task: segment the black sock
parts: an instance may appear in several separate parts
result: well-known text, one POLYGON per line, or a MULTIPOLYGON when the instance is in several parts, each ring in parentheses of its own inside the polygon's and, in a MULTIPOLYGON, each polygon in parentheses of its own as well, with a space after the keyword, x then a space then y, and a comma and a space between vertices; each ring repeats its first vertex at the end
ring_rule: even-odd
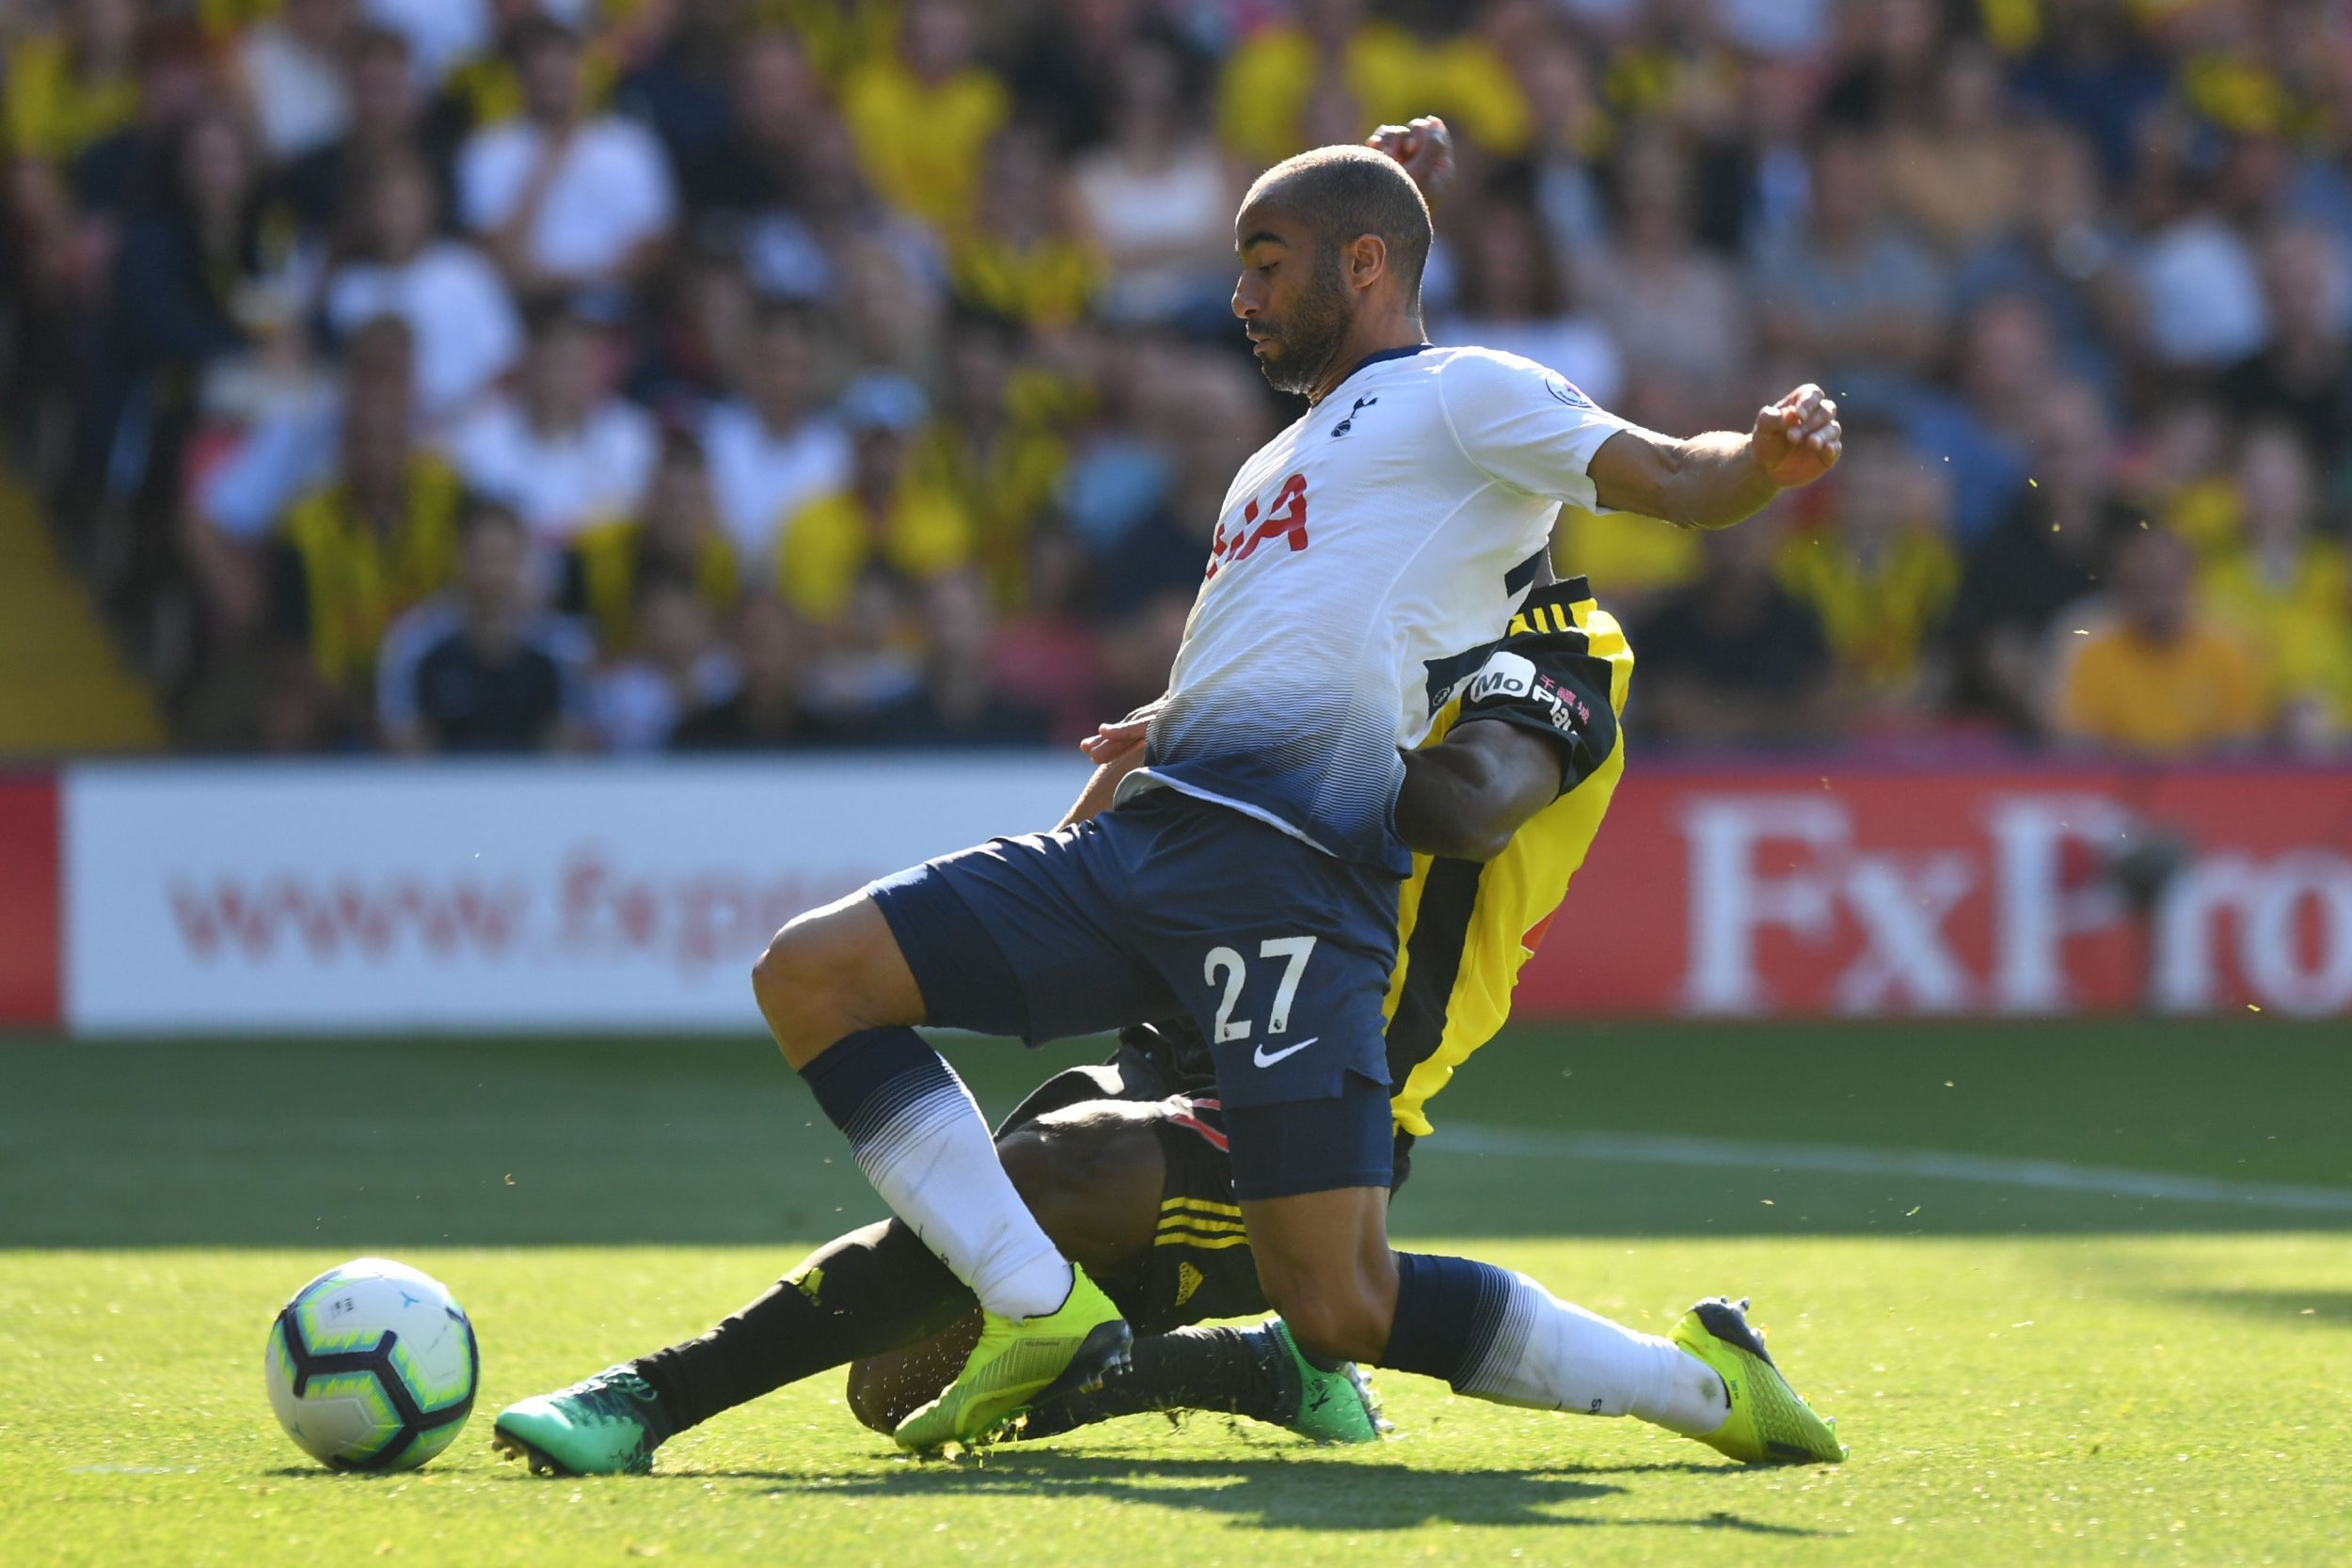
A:
POLYGON ((686 1430, 727 1409, 828 1369, 923 1342, 942 1332, 976 1305, 971 1293, 902 1222, 894 1221, 868 1226, 820 1247, 768 1291, 703 1335, 633 1361, 634 1370, 656 1390, 662 1415, 676 1432, 686 1430))
POLYGON ((1297 1375, 1268 1329, 1187 1327, 1135 1339, 1130 1365, 1108 1372, 1098 1393, 1073 1396, 1032 1410, 1019 1434, 1025 1438, 1051 1436, 1085 1425, 1137 1413, 1186 1409, 1239 1414, 1279 1426, 1295 1417, 1301 1391, 1297 1375))

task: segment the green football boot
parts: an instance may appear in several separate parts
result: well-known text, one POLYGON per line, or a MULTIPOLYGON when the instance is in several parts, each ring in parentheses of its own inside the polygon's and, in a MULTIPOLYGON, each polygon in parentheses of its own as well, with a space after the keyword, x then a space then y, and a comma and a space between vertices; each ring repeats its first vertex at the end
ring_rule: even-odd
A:
POLYGON ((1736 1460, 1750 1464, 1842 1463, 1850 1450, 1836 1439, 1834 1418, 1824 1419, 1792 1388, 1766 1351, 1762 1335, 1746 1322, 1747 1302, 1716 1297, 1698 1302, 1684 1315, 1670 1337, 1672 1342, 1706 1364, 1722 1378, 1730 1399, 1730 1415, 1719 1430, 1697 1439, 1736 1460))
POLYGON ((628 1364, 621 1364, 557 1392, 525 1398, 500 1413, 494 1424, 492 1445, 507 1458, 522 1458, 533 1475, 575 1476, 650 1472, 653 1450, 672 1433, 653 1389, 628 1364))
POLYGON ((1343 1363, 1338 1369, 1327 1371, 1303 1356, 1285 1323, 1277 1318, 1266 1324, 1264 1331, 1279 1348, 1282 1357, 1277 1375, 1282 1380, 1283 1408, 1291 1413, 1282 1423, 1291 1432, 1323 1444, 1361 1444, 1378 1441, 1391 1427, 1382 1416, 1380 1402, 1368 1378, 1354 1362, 1343 1363))
POLYGON ((993 1437, 1038 1401, 1100 1389, 1105 1371, 1128 1362, 1133 1332, 1110 1299, 1073 1262, 1072 1291, 1061 1307, 1052 1313, 1016 1321, 985 1311, 980 1338, 955 1380, 938 1396, 902 1419, 893 1435, 899 1448, 915 1452, 934 1451, 950 1443, 971 1446, 993 1437))

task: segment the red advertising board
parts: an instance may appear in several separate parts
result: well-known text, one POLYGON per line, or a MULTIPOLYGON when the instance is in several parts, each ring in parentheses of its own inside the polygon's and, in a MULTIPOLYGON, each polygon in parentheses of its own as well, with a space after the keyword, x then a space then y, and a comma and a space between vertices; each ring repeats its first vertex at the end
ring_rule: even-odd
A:
POLYGON ((1637 768, 1621 786, 1595 849, 1520 981, 1519 1015, 2056 1013, 2153 1007, 2181 1013, 2254 1006, 2311 1017, 2352 1011, 2352 775, 2340 770, 1856 772, 1799 766, 1716 771, 1637 768))
POLYGON ((0 1027, 41 1026, 56 1023, 59 1011, 59 903, 57 792, 54 780, 46 777, 0 778, 0 1027))

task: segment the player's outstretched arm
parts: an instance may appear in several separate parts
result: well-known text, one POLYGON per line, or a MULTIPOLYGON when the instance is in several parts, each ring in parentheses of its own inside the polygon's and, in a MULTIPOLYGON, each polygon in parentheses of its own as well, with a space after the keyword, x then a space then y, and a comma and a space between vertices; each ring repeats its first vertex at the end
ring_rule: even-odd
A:
POLYGON ((1760 510, 1783 490, 1811 483, 1834 467, 1843 448, 1836 404, 1819 387, 1807 383, 1759 411, 1753 430, 1745 436, 1721 431, 1682 441, 1630 428, 1612 436, 1595 453, 1587 469, 1601 505, 1664 520, 1688 530, 1729 527, 1760 510))
POLYGON ((1436 747, 1405 752, 1406 776, 1394 809, 1399 834, 1415 852, 1483 863, 1498 856, 1521 826, 1560 796, 1562 785, 1562 753, 1555 744, 1515 723, 1464 720, 1436 747))

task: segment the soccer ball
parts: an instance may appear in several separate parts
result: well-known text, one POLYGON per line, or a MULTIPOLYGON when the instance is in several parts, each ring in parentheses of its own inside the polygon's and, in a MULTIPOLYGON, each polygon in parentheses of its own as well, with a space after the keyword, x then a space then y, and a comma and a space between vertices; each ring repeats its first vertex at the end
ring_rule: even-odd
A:
POLYGON ((388 1259, 363 1257, 326 1272, 301 1289, 278 1313, 268 1337, 264 1370, 269 1398, 279 1421, 297 1446, 334 1469, 405 1470, 426 1463, 456 1438, 471 1412, 479 1378, 478 1347, 470 1323, 444 1287, 422 1273, 388 1259))

